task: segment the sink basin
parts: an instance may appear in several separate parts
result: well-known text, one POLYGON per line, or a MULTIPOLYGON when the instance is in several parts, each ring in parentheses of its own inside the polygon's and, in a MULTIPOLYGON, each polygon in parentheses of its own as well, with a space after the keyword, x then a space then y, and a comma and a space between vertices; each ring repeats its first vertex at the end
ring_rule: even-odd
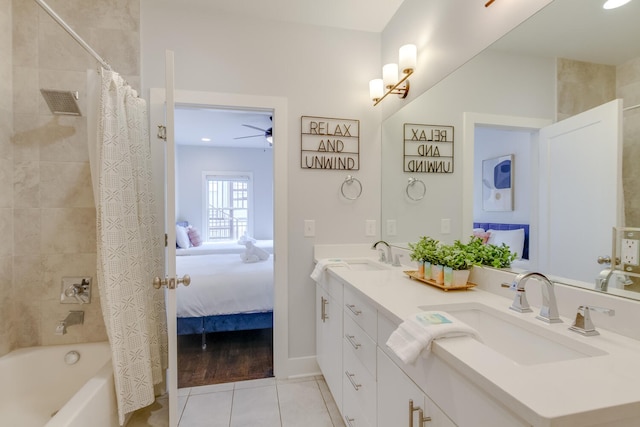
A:
POLYGON ((483 344, 520 365, 533 365, 606 355, 605 351, 549 330, 549 326, 543 324, 537 325, 508 313, 505 307, 505 312, 477 303, 419 306, 422 311, 436 310, 446 312, 475 329, 482 339, 483 344))
POLYGON ((381 263, 368 259, 347 259, 346 261, 349 266, 351 270, 360 271, 368 271, 385 270, 389 269, 389 267, 381 263))

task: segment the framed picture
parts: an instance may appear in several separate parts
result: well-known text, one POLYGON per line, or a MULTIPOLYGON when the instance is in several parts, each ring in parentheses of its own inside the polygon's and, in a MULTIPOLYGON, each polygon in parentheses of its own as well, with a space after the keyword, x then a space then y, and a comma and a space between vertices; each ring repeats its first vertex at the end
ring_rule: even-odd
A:
POLYGON ((506 155, 499 157, 483 160, 482 167, 482 183, 483 211, 513 211, 513 165, 514 155, 506 155))

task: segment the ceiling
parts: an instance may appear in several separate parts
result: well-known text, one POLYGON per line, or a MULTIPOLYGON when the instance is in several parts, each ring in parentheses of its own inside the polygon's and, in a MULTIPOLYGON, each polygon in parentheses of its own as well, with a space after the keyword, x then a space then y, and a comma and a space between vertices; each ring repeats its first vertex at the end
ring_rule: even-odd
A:
MULTIPOLYGON (((491 48, 526 54, 566 58, 603 64, 617 65, 639 55, 638 41, 640 37, 640 0, 636 0, 618 9, 606 11, 602 9, 603 0, 555 0, 538 13, 495 43, 491 48)), ((266 20, 285 21, 316 25, 326 25, 357 30, 381 32, 403 0, 325 0, 321 2, 305 0, 245 0, 239 1, 217 0, 187 0, 212 9, 253 16, 259 16, 266 20)), ((270 112, 221 110, 179 107, 176 111, 176 143, 180 145, 204 145, 220 147, 270 148, 264 137, 240 139, 235 138, 252 135, 258 135, 262 132, 242 125, 246 124, 263 129, 271 128, 270 112), (200 141, 204 137, 210 138, 211 142, 200 141)), ((498 5, 500 0, 496 0, 494 7, 498 5)), ((278 137, 274 135, 274 145, 278 137)))

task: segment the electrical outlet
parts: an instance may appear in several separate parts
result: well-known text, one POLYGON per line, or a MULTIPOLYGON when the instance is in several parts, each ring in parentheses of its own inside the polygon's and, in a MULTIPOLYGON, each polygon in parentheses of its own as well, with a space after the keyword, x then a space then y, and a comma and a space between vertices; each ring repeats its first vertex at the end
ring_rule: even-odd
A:
POLYGON ((387 235, 390 236, 396 236, 397 234, 397 225, 396 220, 390 219, 389 218, 386 222, 386 227, 387 235))
POLYGON ((314 237, 315 235, 315 220, 305 220, 304 223, 304 236, 307 237, 314 237))
POLYGON ((366 220, 365 229, 365 235, 368 236, 375 236, 376 234, 376 220, 366 220))
POLYGON ((634 239, 621 239, 621 259, 623 264, 628 265, 637 266, 639 263, 639 241, 634 239))

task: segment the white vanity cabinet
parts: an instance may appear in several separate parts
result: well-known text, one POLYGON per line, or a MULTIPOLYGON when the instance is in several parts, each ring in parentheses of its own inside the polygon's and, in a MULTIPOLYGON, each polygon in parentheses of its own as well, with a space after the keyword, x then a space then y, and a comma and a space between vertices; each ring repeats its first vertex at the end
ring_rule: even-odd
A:
POLYGON ((455 425, 420 389, 382 350, 378 348, 377 361, 377 403, 377 418, 379 427, 455 427, 455 425))
POLYGON ((341 409, 343 376, 342 361, 343 301, 343 285, 340 281, 326 273, 323 279, 316 286, 316 344, 317 362, 337 405, 341 409))

